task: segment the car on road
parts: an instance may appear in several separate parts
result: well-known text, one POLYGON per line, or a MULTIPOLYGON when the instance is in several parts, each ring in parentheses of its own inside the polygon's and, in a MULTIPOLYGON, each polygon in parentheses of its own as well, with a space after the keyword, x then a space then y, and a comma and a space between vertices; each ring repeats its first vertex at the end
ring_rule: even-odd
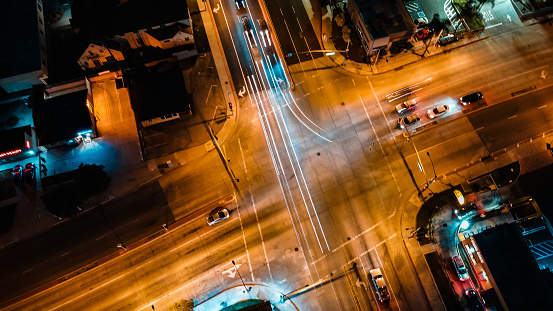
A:
POLYGON ((468 271, 462 259, 459 255, 457 255, 452 257, 452 262, 458 276, 461 281, 465 281, 469 279, 469 276, 468 271))
POLYGON ((452 34, 449 34, 440 38, 439 37, 438 44, 441 46, 445 46, 455 42, 458 42, 459 40, 460 39, 452 34))
POLYGON ((22 183, 23 179, 23 169, 21 165, 17 165, 13 168, 12 173, 14 178, 14 182, 17 183, 22 183))
POLYGON ((27 163, 25 166, 24 175, 25 179, 27 182, 32 181, 34 181, 36 176, 35 175, 36 168, 34 163, 27 163))
POLYGON ((376 268, 369 271, 369 274, 375 288, 377 296, 380 302, 383 302, 390 299, 390 296, 387 287, 386 283, 382 274, 380 268, 376 268))
POLYGON ((415 33, 415 39, 418 40, 425 40, 431 36, 432 35, 432 31, 427 28, 422 28, 424 29, 421 29, 415 33))
POLYGON ((415 100, 413 99, 406 101, 396 105, 396 111, 398 114, 402 114, 407 112, 410 111, 414 110, 417 104, 415 100))
POLYGON ((449 107, 447 105, 443 105, 432 109, 428 110, 427 114, 430 119, 431 117, 431 119, 439 117, 445 114, 449 111, 449 107))
POLYGON ((477 206, 473 203, 471 201, 471 203, 465 206, 462 206, 455 209, 454 212, 458 219, 461 220, 470 213, 478 210, 477 206))
POLYGON ((237 9, 238 9, 239 11, 240 7, 245 8, 245 0, 236 0, 235 3, 237 9))
POLYGON ((408 125, 411 125, 419 121, 420 121, 420 117, 418 114, 414 114, 409 116, 399 118, 398 121, 399 126, 403 129, 404 128, 408 125))
POLYGON ((461 104, 464 106, 468 104, 474 103, 480 100, 481 99, 483 99, 483 95, 482 93, 478 91, 479 92, 475 92, 462 97, 460 99, 461 104))
POLYGON ((228 218, 229 218, 229 214, 228 210, 224 208, 220 208, 212 212, 207 218, 207 224, 211 226, 228 218))
POLYGON ((264 46, 265 47, 273 45, 271 43, 268 27, 266 21, 262 19, 258 19, 257 21, 259 26, 261 38, 264 46))
POLYGON ((251 47, 252 46, 252 42, 253 40, 253 45, 257 46, 254 36, 253 28, 251 23, 248 17, 247 16, 243 16, 241 19, 243 26, 246 38, 251 47))
POLYGON ((479 294, 473 289, 469 289, 465 291, 465 298, 467 305, 468 308, 472 311, 485 311, 484 303, 481 298, 479 294))

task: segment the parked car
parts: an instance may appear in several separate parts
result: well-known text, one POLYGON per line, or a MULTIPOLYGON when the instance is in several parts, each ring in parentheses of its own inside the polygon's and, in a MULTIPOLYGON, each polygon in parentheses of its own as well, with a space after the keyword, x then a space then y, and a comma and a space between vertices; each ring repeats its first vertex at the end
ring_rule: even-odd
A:
POLYGON ((376 294, 380 302, 383 302, 390 299, 390 297, 385 280, 381 272, 380 268, 378 268, 370 270, 369 274, 375 288, 376 292, 376 294))
POLYGON ((472 311, 482 311, 486 310, 484 306, 484 303, 481 298, 479 294, 473 289, 470 289, 465 291, 465 297, 467 305, 468 308, 472 311))
POLYGON ((424 40, 428 38, 432 35, 432 31, 427 28, 422 28, 424 29, 421 29, 415 33, 415 39, 418 40, 424 40))
POLYGON ((428 113, 428 117, 432 119, 435 118, 439 117, 445 114, 449 111, 449 107, 446 105, 442 105, 444 106, 439 106, 433 109, 428 110, 427 115, 428 113))
POLYGON ((461 206, 461 207, 455 209, 454 212, 459 220, 461 220, 466 216, 473 211, 477 211, 478 208, 477 208, 476 204, 475 204, 471 202, 471 203, 465 206, 461 206))
POLYGON ((421 27, 428 24, 428 19, 425 17, 421 17, 414 20, 414 24, 418 27, 421 27))
POLYGON ((410 111, 414 110, 417 104, 415 100, 413 99, 406 101, 397 105, 396 107, 396 111, 398 114, 402 114, 407 112, 410 111))
POLYGON ((24 176, 26 181, 31 181, 35 180, 35 174, 36 168, 34 163, 28 163, 25 165, 24 176))
POLYGON ((483 97, 482 93, 478 91, 479 92, 475 92, 460 98, 460 102, 461 102, 463 106, 479 101, 481 99, 483 99, 483 97))
POLYGON ((213 211, 207 218, 207 224, 211 226, 228 218, 229 218, 229 214, 228 210, 224 208, 220 208, 220 209, 213 211))
POLYGON ((23 179, 23 169, 21 165, 16 165, 13 169, 12 173, 14 178, 14 182, 17 183, 22 183, 23 179))
POLYGON ((453 35, 454 34, 450 34, 442 37, 438 40, 438 44, 441 46, 445 46, 455 42, 459 41, 459 38, 453 35))
POLYGON ((405 128, 407 125, 411 125, 419 121, 420 121, 420 117, 418 114, 414 114, 409 116, 403 117, 398 119, 398 123, 401 129, 405 128))
POLYGON ((455 269, 458 276, 461 281, 465 281, 469 279, 469 275, 466 267, 462 259, 459 255, 457 255, 452 257, 452 261, 455 269))

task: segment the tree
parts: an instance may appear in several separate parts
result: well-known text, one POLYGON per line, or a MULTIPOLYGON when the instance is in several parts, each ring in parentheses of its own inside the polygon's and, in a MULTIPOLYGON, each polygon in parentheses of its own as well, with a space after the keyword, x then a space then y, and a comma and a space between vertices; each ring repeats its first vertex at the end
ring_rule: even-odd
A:
POLYGON ((446 18, 440 18, 439 14, 435 13, 433 17, 428 26, 431 29, 436 33, 436 32, 440 32, 442 30, 448 32, 448 29, 451 24, 450 20, 446 18))
POLYGON ((340 27, 344 26, 345 22, 345 18, 344 13, 341 13, 337 15, 336 14, 335 21, 339 28, 340 27))
POLYGON ((475 10, 479 12, 483 6, 484 5, 487 3, 491 4, 492 9, 495 5, 495 0, 477 0, 478 4, 478 6, 475 10))
POLYGON ((345 42, 350 42, 350 37, 351 29, 346 25, 345 24, 342 28, 342 37, 345 42))
MULTIPOLYGON (((467 0, 462 6, 460 5, 457 7, 459 12, 459 21, 456 27, 455 28, 454 33, 456 33, 459 26, 463 21, 472 19, 475 17, 479 16, 479 13, 476 6, 476 0, 467 0)), ((482 0, 485 1, 489 1, 487 0, 482 0)))
POLYGON ((189 300, 182 299, 178 302, 176 302, 170 306, 169 305, 168 311, 192 311, 194 307, 194 303, 193 300, 189 299, 189 300))

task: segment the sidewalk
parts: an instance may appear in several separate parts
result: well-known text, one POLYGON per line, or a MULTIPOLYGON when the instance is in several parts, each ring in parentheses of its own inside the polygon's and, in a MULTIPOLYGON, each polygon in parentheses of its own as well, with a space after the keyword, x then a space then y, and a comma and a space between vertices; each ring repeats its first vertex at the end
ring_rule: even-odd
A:
MULTIPOLYGON (((428 297, 433 310, 446 310, 424 255, 436 251, 441 253, 446 257, 451 256, 450 252, 456 251, 455 245, 458 241, 456 235, 460 222, 453 218, 452 209, 445 209, 434 218, 433 225, 436 243, 420 244, 413 233, 416 229, 416 216, 423 203, 416 191, 405 201, 401 221, 402 237, 414 268, 428 297)), ((544 137, 535 138, 526 142, 508 148, 488 159, 478 161, 463 167, 439 175, 437 180, 429 187, 435 194, 450 189, 451 185, 456 186, 513 162, 519 161, 521 168, 519 176, 544 166, 553 164, 553 158, 544 144, 553 140, 552 134, 544 137)), ((475 222, 470 230, 476 233, 484 227, 493 226, 509 221, 509 215, 501 215, 482 221, 475 222)), ((513 195, 508 187, 503 187, 499 189, 503 200, 512 200, 513 195)), ((422 194, 427 198, 430 193, 426 192, 422 194)))

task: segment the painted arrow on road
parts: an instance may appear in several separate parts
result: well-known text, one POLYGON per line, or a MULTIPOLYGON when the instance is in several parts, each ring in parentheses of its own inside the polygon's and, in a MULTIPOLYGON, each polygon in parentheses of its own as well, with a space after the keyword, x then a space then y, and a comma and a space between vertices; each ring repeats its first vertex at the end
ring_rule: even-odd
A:
POLYGON ((545 79, 546 77, 545 71, 543 69, 540 76, 542 79, 545 79))
POLYGON ((217 7, 213 9, 214 14, 215 13, 219 13, 218 12, 220 9, 219 3, 218 5, 217 3, 217 7))
POLYGON ((241 97, 243 97, 245 93, 246 92, 245 87, 241 87, 240 91, 238 92, 238 96, 241 97))
POLYGON ((358 287, 362 287, 361 286, 366 290, 367 290, 367 286, 365 282, 363 282, 358 278, 356 282, 356 286, 358 287))
POLYGON ((242 264, 236 264, 236 266, 234 266, 222 272, 222 274, 229 274, 227 275, 231 278, 234 278, 236 274, 237 270, 241 265, 242 264))

